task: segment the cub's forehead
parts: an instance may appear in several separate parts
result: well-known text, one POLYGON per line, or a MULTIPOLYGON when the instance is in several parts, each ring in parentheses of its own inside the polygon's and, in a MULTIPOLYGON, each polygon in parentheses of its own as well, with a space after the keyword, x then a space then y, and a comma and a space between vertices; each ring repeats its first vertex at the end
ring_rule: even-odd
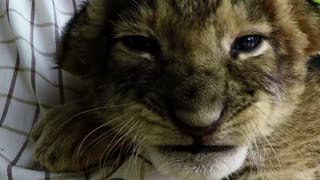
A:
POLYGON ((173 33, 178 30, 180 34, 183 33, 188 33, 191 31, 204 31, 208 30, 213 31, 217 34, 228 32, 239 33, 239 31, 245 31, 255 24, 255 28, 250 29, 257 30, 258 25, 263 25, 264 28, 268 19, 266 15, 265 8, 266 1, 270 2, 276 0, 139 0, 136 5, 132 7, 132 13, 124 12, 127 16, 122 18, 120 24, 117 29, 121 32, 125 30, 140 32, 146 32, 146 34, 154 33, 158 34, 166 30, 169 33, 173 33))
POLYGON ((147 0, 145 1, 141 0, 140 2, 142 6, 149 6, 147 4, 153 4, 149 7, 155 12, 161 13, 161 15, 168 17, 169 14, 173 18, 178 18, 181 20, 198 21, 203 21, 222 18, 220 16, 227 14, 236 13, 240 16, 244 14, 250 14, 250 19, 259 19, 264 12, 263 4, 267 1, 271 2, 275 0, 156 0, 147 0))
MULTIPOLYGON (((199 18, 198 16, 204 16, 202 17, 208 16, 215 12, 217 8, 221 5, 221 1, 223 0, 189 0, 174 0, 170 1, 167 1, 167 5, 171 6, 172 9, 179 15, 187 17, 192 18, 192 17, 199 18)), ((163 3, 159 5, 166 5, 163 3)))

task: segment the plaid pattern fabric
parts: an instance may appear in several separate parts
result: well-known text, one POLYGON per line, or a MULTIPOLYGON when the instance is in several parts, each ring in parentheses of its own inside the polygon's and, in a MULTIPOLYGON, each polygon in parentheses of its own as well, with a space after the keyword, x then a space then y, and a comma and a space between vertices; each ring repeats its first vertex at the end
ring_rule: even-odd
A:
POLYGON ((57 41, 65 24, 77 10, 82 0, 0 0, 0 180, 7 180, 66 179, 127 179, 132 180, 149 179, 153 180, 162 179, 171 179, 162 176, 152 168, 152 166, 141 159, 137 161, 127 160, 123 165, 107 178, 101 176, 102 173, 56 174, 48 172, 37 171, 31 169, 33 161, 32 157, 33 149, 27 138, 28 134, 31 130, 43 116, 47 110, 56 105, 68 102, 71 98, 74 91, 73 88, 76 83, 75 78, 60 69, 55 69, 54 56, 57 46, 57 41))

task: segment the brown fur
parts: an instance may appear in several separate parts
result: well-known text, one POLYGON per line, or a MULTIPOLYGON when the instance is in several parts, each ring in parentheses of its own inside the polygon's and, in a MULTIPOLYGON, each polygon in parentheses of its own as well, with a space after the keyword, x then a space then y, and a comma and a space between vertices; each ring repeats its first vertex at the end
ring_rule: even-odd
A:
POLYGON ((183 179, 194 177, 194 179, 218 179, 228 176, 235 179, 308 179, 313 180, 317 179, 320 157, 320 125, 320 101, 316 98, 320 92, 319 72, 313 68, 307 69, 306 63, 309 56, 320 50, 320 9, 302 0, 156 0, 139 0, 135 1, 125 0, 112 1, 92 0, 86 6, 71 22, 65 33, 57 59, 63 68, 83 78, 87 83, 86 90, 79 102, 68 104, 49 113, 46 117, 33 131, 31 136, 37 147, 35 155, 42 166, 54 171, 78 170, 87 166, 97 164, 102 159, 107 159, 107 164, 118 164, 117 158, 134 152, 147 156, 158 169, 162 165, 169 162, 168 169, 159 169, 163 172, 176 175, 183 179), (247 147, 246 161, 234 169, 215 174, 210 174, 210 163, 206 159, 225 158, 215 154, 205 156, 205 160, 195 160, 196 155, 185 154, 165 155, 156 147, 166 145, 188 145, 198 143, 205 145, 231 145, 238 148, 247 147), (235 58, 228 51, 235 39, 243 35, 259 34, 268 37, 264 42, 265 48, 261 55, 244 54, 235 58), (145 56, 131 51, 116 39, 133 35, 142 35, 155 40, 160 44, 162 54, 155 56, 145 56), (188 128, 194 129, 210 125, 216 121, 210 116, 225 107, 223 119, 212 134, 207 134, 201 137, 192 137, 188 128), (166 157, 157 159, 153 153, 157 153, 166 157))

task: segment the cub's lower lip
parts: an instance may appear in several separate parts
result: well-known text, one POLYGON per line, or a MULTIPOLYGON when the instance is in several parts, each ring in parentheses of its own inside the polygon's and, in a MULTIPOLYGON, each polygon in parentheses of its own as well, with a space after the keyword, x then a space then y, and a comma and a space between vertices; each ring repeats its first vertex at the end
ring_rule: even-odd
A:
POLYGON ((232 150, 236 148, 235 146, 216 146, 198 145, 176 145, 174 146, 160 146, 161 151, 166 152, 175 152, 190 153, 194 154, 205 153, 216 153, 228 151, 232 150))

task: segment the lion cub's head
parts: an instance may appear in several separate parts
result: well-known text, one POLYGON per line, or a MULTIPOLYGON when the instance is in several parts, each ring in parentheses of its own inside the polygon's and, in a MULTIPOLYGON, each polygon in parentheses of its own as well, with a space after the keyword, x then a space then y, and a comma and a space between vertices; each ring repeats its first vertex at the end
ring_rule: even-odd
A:
POLYGON ((67 70, 91 80, 96 98, 93 102, 98 106, 112 107, 98 113, 118 134, 120 140, 115 142, 122 143, 121 138, 131 141, 137 151, 147 156, 156 167, 167 173, 179 176, 183 179, 218 179, 227 176, 240 168, 252 143, 272 132, 273 128, 280 125, 293 109, 298 97, 304 89, 305 61, 309 55, 319 49, 320 45, 315 39, 320 37, 320 24, 315 16, 317 9, 302 0, 123 0, 92 0, 72 21, 70 27, 66 32, 59 57, 60 64, 67 70))

